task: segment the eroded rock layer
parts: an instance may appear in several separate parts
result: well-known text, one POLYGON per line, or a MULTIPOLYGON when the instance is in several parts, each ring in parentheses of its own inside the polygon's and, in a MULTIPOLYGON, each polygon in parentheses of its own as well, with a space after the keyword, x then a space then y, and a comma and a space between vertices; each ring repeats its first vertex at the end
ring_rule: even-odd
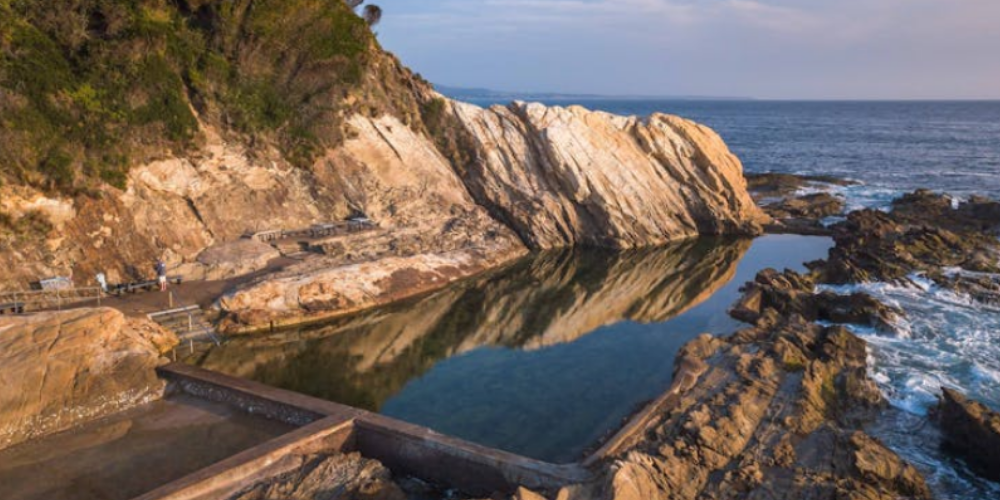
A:
POLYGON ((70 428, 91 419, 120 411, 161 397, 165 384, 155 374, 161 354, 177 344, 176 337, 146 320, 125 318, 120 312, 110 309, 82 309, 73 311, 44 313, 0 319, 0 448, 70 428))

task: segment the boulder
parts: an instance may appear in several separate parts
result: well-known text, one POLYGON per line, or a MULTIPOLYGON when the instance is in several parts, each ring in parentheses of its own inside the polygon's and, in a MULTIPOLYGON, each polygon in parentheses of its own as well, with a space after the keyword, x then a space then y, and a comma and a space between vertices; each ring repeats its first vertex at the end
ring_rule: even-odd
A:
POLYGON ((730 315, 736 319, 750 324, 761 325, 773 319, 774 315, 765 314, 768 310, 785 317, 796 315, 810 321, 825 321, 835 323, 860 325, 891 333, 894 325, 903 312, 882 303, 865 293, 842 295, 827 291, 816 293, 813 279, 790 270, 780 273, 772 269, 759 272, 754 281, 742 287, 744 294, 730 310, 730 315))
POLYGON ((950 448, 960 455, 985 477, 995 481, 1000 479, 1000 412, 995 411, 980 403, 970 399, 956 391, 944 388, 939 404, 935 410, 934 415, 950 448))
POLYGON ((759 210, 747 193, 741 164, 716 133, 705 127, 675 116, 657 114, 643 119, 590 111, 578 106, 565 108, 521 103, 485 109, 463 103, 452 103, 453 112, 469 132, 476 149, 476 160, 464 170, 463 179, 474 197, 497 218, 512 227, 530 247, 541 249, 577 245, 590 245, 628 248, 655 244, 700 234, 757 233, 768 218, 759 210))
POLYGON ((379 462, 364 458, 359 453, 350 454, 323 454, 301 457, 301 464, 289 473, 262 480, 239 493, 229 497, 229 500, 407 500, 407 496, 393 480, 391 472, 379 462))
POLYGON ((161 362, 161 355, 178 343, 176 337, 144 319, 129 319, 116 310, 104 308, 51 312, 0 318, 0 448, 67 429, 87 421, 126 409, 161 397, 165 386, 154 370, 161 362))

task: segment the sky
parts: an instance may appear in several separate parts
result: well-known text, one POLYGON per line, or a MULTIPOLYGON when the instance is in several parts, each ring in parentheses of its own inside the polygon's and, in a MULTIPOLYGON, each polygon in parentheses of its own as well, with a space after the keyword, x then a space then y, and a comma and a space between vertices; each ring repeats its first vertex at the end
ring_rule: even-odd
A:
POLYGON ((381 43, 431 82, 452 86, 487 88, 496 90, 631 95, 749 97, 765 99, 1000 99, 1000 0, 374 0, 386 13, 377 29, 381 43))

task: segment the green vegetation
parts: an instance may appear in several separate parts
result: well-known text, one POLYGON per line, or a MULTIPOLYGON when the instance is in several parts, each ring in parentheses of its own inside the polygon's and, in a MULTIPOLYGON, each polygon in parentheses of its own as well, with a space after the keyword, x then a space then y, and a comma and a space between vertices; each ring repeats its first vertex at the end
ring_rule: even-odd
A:
POLYGON ((0 0, 0 144, 0 179, 70 194, 82 193, 100 182, 123 187, 130 165, 159 156, 186 151, 200 143, 199 120, 252 145, 273 145, 297 164, 308 165, 322 148, 336 146, 347 135, 342 119, 355 112, 395 114, 415 128, 421 128, 419 98, 428 87, 381 50, 366 21, 340 0, 0 0))
POLYGON ((47 217, 41 211, 30 211, 17 218, 0 211, 0 250, 6 251, 17 245, 28 243, 37 244, 43 241, 45 236, 50 233, 53 228, 47 217))

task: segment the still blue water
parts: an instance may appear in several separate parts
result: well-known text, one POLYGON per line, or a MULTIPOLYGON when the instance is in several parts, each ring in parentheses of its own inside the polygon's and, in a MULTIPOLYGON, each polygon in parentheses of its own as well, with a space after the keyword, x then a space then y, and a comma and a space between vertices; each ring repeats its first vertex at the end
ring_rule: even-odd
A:
MULTIPOLYGON (((899 192, 922 188, 930 188, 961 196, 980 194, 1000 198, 1000 102, 840 102, 588 100, 581 103, 585 107, 617 114, 645 116, 655 112, 674 114, 708 125, 718 132, 743 162, 748 172, 774 172, 833 175, 862 181, 867 185, 856 193, 860 200, 886 201, 899 192)), ((551 101, 546 104, 569 105, 571 101, 551 101)), ((480 100, 479 105, 494 104, 480 100)))

